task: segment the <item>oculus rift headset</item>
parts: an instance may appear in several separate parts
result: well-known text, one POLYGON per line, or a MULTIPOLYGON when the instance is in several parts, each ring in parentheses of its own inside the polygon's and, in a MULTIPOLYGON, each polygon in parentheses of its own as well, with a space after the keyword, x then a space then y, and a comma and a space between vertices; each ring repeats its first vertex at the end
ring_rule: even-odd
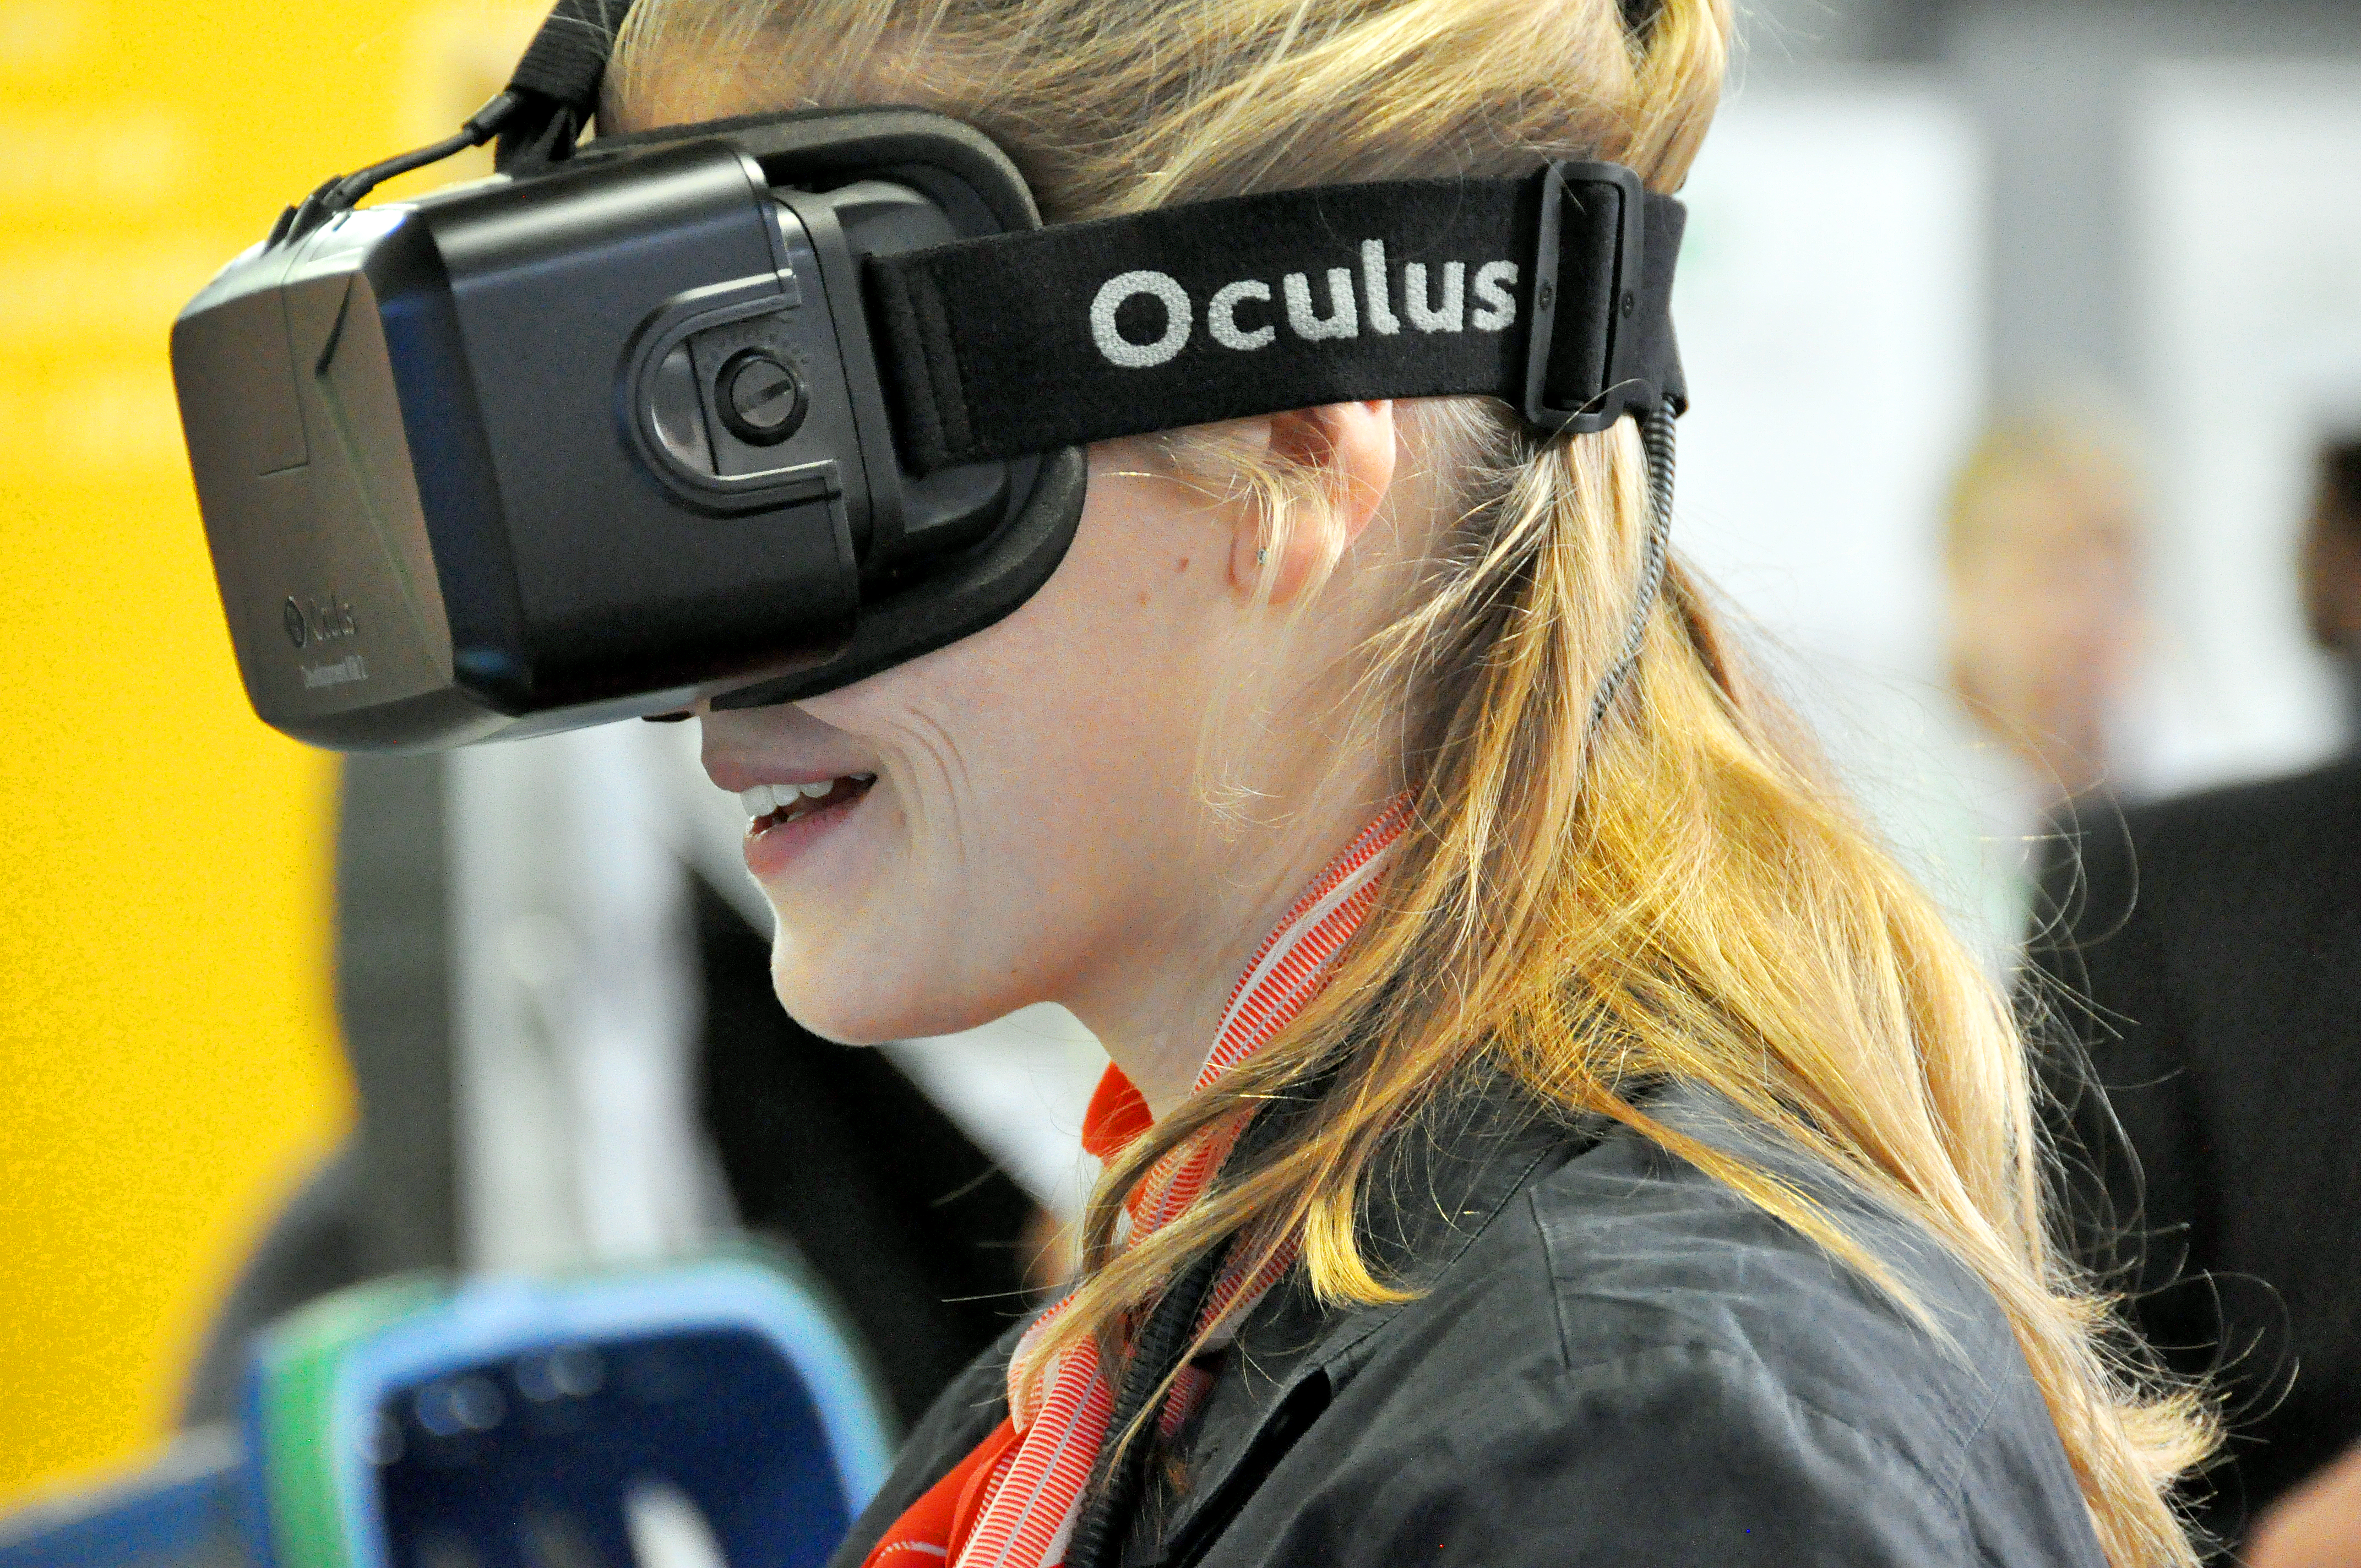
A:
MULTIPOLYGON (((450 139, 324 184, 210 282, 174 323, 173 373, 211 552, 246 690, 262 719, 300 740, 341 750, 436 748, 713 705, 755 707, 823 693, 964 637, 1007 615, 1048 580, 1071 540, 1085 496, 1083 443, 1344 400, 1476 394, 1505 399, 1539 432, 1593 432, 1636 414, 1647 434, 1658 511, 1642 571, 1642 612, 1662 569, 1673 416, 1686 407, 1668 302, 1684 210, 1611 163, 1556 162, 1525 178, 1413 180, 1262 193, 1045 228, 1016 167, 985 135, 935 113, 884 107, 764 115, 574 144, 589 118, 625 0, 563 0, 525 54, 511 84, 450 139), (356 207, 374 184, 498 136, 497 174, 411 201, 356 207)), ((1597 697, 1603 712, 1637 639, 1597 697)))

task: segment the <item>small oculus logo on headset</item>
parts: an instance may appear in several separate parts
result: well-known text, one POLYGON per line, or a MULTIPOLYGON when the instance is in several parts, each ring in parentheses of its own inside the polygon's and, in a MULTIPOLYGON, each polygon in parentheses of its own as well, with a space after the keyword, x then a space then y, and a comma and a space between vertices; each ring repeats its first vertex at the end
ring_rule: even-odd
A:
MULTIPOLYGON (((291 644, 299 651, 310 646, 337 641, 356 635, 357 625, 351 603, 332 590, 323 598, 307 601, 290 595, 282 604, 282 624, 291 644)), ((361 653, 352 651, 339 659, 314 663, 298 663, 303 688, 315 689, 365 681, 369 675, 361 653)))
MULTIPOLYGON (((1467 263, 1449 260, 1434 269, 1416 261, 1389 269, 1382 240, 1362 241, 1357 282, 1353 268, 1325 269, 1326 312, 1316 311, 1312 280, 1303 271, 1284 274, 1276 299, 1269 284, 1251 278, 1224 284, 1213 291, 1204 309, 1207 334, 1220 347, 1242 353, 1263 349, 1277 341, 1281 321, 1292 336, 1307 343, 1400 334, 1405 325, 1422 333, 1501 332, 1515 323, 1518 266, 1496 259, 1475 267, 1471 281, 1467 263)), ((1117 274, 1098 289, 1088 312, 1093 342, 1107 362, 1125 368, 1153 368, 1175 358, 1191 341, 1196 323, 1195 302, 1179 280, 1160 270, 1142 269, 1117 274)))
POLYGON ((332 641, 355 635, 357 629, 352 605, 332 590, 325 598, 306 602, 291 595, 286 598, 282 607, 282 623, 291 645, 299 651, 312 643, 332 641))

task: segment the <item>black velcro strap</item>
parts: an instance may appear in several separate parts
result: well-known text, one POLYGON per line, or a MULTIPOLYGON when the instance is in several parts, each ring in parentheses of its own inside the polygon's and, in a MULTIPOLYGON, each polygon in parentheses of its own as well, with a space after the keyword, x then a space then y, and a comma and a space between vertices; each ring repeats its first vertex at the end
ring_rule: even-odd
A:
POLYGON ((559 104, 578 109, 586 117, 596 109, 599 88, 613 44, 631 0, 559 0, 521 58, 509 84, 511 89, 537 93, 559 104))
POLYGON ((527 103, 501 131, 495 161, 503 170, 519 161, 553 161, 571 155, 576 138, 594 115, 612 45, 631 0, 559 0, 522 56, 506 90, 524 95, 527 103))
POLYGON ((1597 429, 1683 394, 1669 320, 1669 290, 1682 227, 1679 203, 1644 192, 1627 170, 1567 164, 1524 180, 1421 181, 1316 188, 1198 203, 868 258, 865 279, 879 354, 909 464, 922 471, 1123 436, 1349 400, 1464 395, 1501 396, 1543 428, 1597 429))

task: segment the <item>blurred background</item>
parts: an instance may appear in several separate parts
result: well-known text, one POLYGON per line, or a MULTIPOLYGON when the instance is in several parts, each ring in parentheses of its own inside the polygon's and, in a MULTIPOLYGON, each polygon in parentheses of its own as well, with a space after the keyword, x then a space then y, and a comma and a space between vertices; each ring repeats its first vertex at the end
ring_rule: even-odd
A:
MULTIPOLYGON (((694 772, 685 730, 637 727, 438 760, 339 763, 277 737, 249 715, 220 622, 171 401, 165 334, 178 305, 319 178, 440 135, 498 87, 538 11, 436 0, 156 6, 126 0, 0 0, 0 1506, 147 1455, 185 1419, 221 1411, 221 1335, 320 1288, 393 1268, 664 1257, 746 1227, 796 1246, 877 1341, 941 1347, 883 1369, 905 1412, 1038 1286, 1082 1178, 1073 1137, 1097 1061, 1070 1020, 1022 1015, 980 1040, 841 1053, 792 1029, 766 1002, 760 904, 733 865, 737 812, 694 772), (862 1120, 939 1116, 940 1162, 829 1186, 862 1159, 862 1120), (866 1202, 862 1255, 835 1255, 811 1215, 866 1202)), ((1678 314, 1697 407, 1682 426, 1680 543, 1722 587, 1869 806, 2003 970, 2028 907, 2033 832, 2059 798, 2096 789, 2133 798, 2288 770, 2352 740, 2353 686, 2307 640, 2296 565, 2320 449, 2361 432, 2361 19, 2344 0, 1763 0, 1751 7, 1739 88, 1696 173, 1678 314)))

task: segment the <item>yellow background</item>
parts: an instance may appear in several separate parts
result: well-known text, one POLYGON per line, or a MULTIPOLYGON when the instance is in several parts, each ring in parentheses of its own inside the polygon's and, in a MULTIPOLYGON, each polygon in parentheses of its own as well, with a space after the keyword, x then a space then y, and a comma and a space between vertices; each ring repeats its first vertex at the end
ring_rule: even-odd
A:
POLYGON ((181 1382, 208 1316, 269 1215, 349 1123, 349 1090, 336 1043, 330 976, 333 761, 265 729, 244 703, 220 616, 178 430, 166 354, 170 319, 214 268, 264 234, 280 208, 323 178, 441 134, 500 83, 522 20, 504 6, 355 0, 218 0, 190 7, 137 0, 0 0, 0 1507, 57 1478, 137 1458, 169 1431, 181 1382))

